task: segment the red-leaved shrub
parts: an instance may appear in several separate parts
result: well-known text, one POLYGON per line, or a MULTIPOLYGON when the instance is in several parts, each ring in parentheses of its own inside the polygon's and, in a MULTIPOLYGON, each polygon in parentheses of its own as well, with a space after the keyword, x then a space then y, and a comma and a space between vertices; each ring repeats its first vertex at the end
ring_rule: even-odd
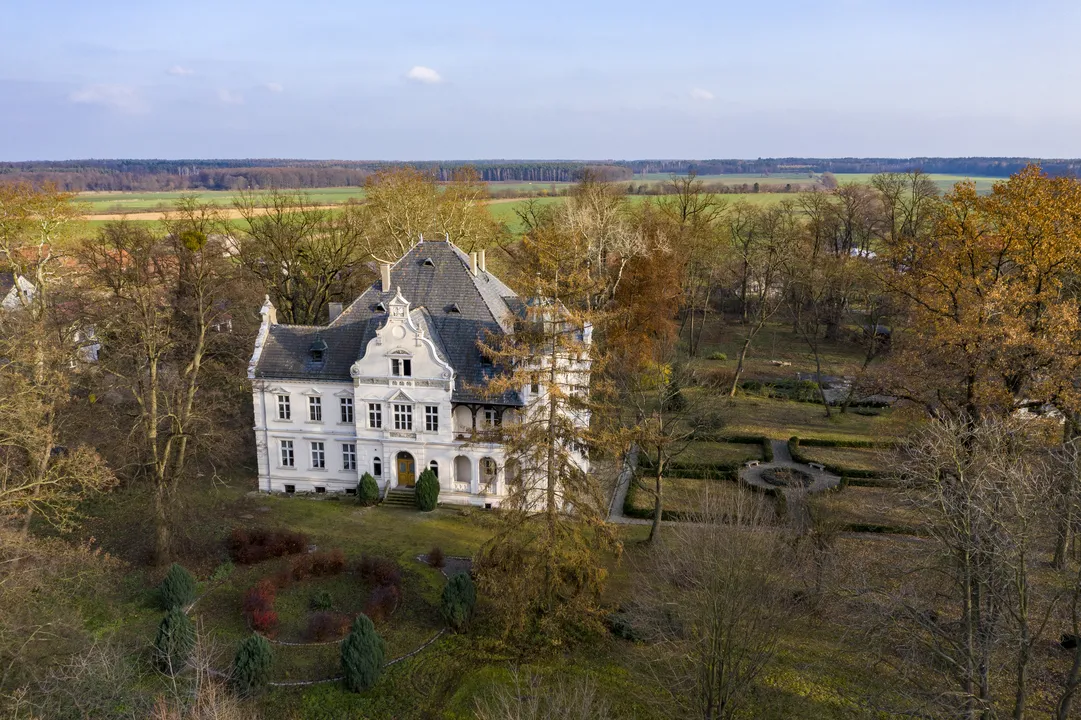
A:
POLYGON ((276 597, 276 589, 273 583, 267 579, 263 579, 247 590, 243 600, 243 610, 248 613, 259 610, 272 610, 276 597))
POLYGON ((279 530, 235 528, 232 532, 228 541, 229 554, 235 562, 243 564, 255 564, 271 558, 297 554, 305 550, 308 544, 308 539, 304 534, 291 531, 279 530))
POLYGON ((264 634, 272 635, 276 632, 279 622, 278 614, 272 610, 255 610, 250 613, 250 621, 252 629, 264 634))
POLYGON ((361 578, 376 586, 392 586, 400 588, 402 584, 401 567, 394 561, 383 557, 363 555, 357 568, 361 578))
POLYGON ((427 561, 430 566, 434 568, 439 569, 443 567, 445 563, 445 558, 444 553, 439 546, 434 546, 429 552, 427 556, 427 561))
POLYGON ((344 636, 352 620, 345 614, 327 611, 313 612, 309 617, 306 632, 307 639, 311 642, 318 642, 340 638, 344 636))
POLYGON ((390 617, 396 608, 401 596, 400 587, 395 585, 380 585, 373 590, 366 603, 364 613, 374 622, 380 622, 390 617))
POLYGON ((293 579, 300 581, 312 577, 334 576, 345 570, 345 555, 339 548, 326 551, 320 551, 296 557, 290 562, 290 571, 293 579))

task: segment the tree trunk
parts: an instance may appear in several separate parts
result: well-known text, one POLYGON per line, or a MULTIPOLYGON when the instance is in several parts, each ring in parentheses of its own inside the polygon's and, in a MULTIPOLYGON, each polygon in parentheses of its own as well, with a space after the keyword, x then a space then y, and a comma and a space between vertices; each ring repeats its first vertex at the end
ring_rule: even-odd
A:
POLYGON ((156 488, 154 506, 154 522, 155 536, 154 559, 156 565, 162 566, 168 563, 171 558, 170 548, 171 540, 168 512, 169 507, 168 496, 168 489, 163 483, 159 483, 156 488))
POLYGON ((742 346, 738 357, 737 366, 729 392, 729 397, 734 397, 738 388, 739 381, 743 371, 745 358, 752 340, 752 336, 748 335, 742 346))
POLYGON ((655 480, 654 495, 654 510, 648 542, 652 544, 659 538, 659 533, 662 520, 663 511, 662 494, 662 482, 663 468, 664 464, 659 452, 655 480))

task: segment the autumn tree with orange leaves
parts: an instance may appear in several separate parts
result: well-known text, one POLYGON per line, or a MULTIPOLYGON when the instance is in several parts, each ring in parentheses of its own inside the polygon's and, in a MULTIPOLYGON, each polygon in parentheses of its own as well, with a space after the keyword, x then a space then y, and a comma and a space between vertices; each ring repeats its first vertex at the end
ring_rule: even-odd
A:
POLYGON ((895 339, 895 351, 887 381, 895 394, 920 403, 933 415, 960 418, 968 422, 1008 414, 1026 405, 1051 404, 1068 414, 1071 433, 1078 431, 1075 416, 1081 400, 1075 380, 1081 365, 1081 322, 1076 284, 1081 266, 1081 183, 1066 177, 1049 178, 1036 166, 1030 166, 1005 182, 997 184, 989 196, 979 196, 973 183, 961 183, 939 204, 928 233, 887 237, 882 278, 904 304, 907 326, 895 339))

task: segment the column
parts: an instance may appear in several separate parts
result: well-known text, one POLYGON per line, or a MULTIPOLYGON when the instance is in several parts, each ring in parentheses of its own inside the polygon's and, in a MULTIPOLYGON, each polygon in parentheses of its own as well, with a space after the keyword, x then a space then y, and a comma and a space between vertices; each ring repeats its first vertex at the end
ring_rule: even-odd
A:
POLYGON ((479 494, 480 484, 480 464, 478 458, 470 456, 469 459, 471 470, 471 483, 470 492, 475 495, 479 494))

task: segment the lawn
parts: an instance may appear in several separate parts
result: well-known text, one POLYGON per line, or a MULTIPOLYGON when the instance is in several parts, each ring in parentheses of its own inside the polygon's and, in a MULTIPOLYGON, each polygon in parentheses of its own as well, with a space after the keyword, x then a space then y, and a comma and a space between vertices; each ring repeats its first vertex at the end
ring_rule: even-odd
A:
MULTIPOLYGON (((706 497, 717 498, 727 506, 727 500, 734 500, 741 493, 747 493, 735 482, 724 480, 708 480, 671 477, 665 477, 662 481, 662 502, 664 511, 691 514, 701 512, 706 497)), ((633 496, 632 507, 636 510, 653 512, 654 500, 652 494, 642 489, 637 489, 633 496)), ((652 487, 652 478, 644 477, 640 480, 645 487, 652 487)))
POLYGON ((809 497, 808 502, 817 523, 826 523, 837 526, 880 526, 898 528, 914 528, 920 526, 921 518, 901 489, 857 486, 849 486, 841 490, 819 494, 809 497))
POLYGON ((692 442, 675 460, 680 463, 725 464, 741 464, 749 460, 761 460, 763 456, 763 447, 759 444, 716 442, 703 442, 692 442))
POLYGON ((889 471, 896 463, 896 459, 892 451, 886 449, 866 448, 818 447, 801 445, 798 451, 810 461, 857 470, 874 471, 889 471))
MULTIPOLYGON (((722 431, 730 435, 764 435, 777 440, 786 440, 792 436, 811 437, 835 440, 864 440, 881 441, 894 439, 908 431, 911 421, 905 413, 887 409, 874 416, 859 415, 852 412, 842 414, 834 408, 831 417, 827 419, 822 405, 742 396, 731 398, 719 393, 710 396, 710 403, 728 419, 722 431)), ((708 388, 694 388, 689 393, 712 393, 708 388)))

